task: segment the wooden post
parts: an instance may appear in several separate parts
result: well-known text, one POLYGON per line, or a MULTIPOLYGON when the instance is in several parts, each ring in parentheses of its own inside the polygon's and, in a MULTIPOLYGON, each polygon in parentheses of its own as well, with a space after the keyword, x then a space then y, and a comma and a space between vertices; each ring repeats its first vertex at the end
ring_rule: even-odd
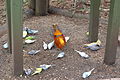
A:
POLYGON ((22 54, 23 46, 22 35, 23 31, 23 27, 22 23, 23 25, 22 20, 22 2, 24 1, 20 0, 11 0, 11 27, 12 41, 12 51, 14 59, 14 75, 18 76, 22 74, 23 74, 23 52, 22 54))
POLYGON ((11 54, 12 52, 12 45, 11 36, 12 38, 11 33, 11 5, 10 1, 12 0, 6 0, 6 4, 7 14, 7 20, 8 32, 8 38, 9 50, 11 54))
POLYGON ((98 40, 98 32, 99 20, 99 16, 100 12, 99 9, 101 0, 89 0, 91 1, 90 12, 90 18, 89 22, 90 20, 89 27, 89 40, 90 42, 94 42, 98 40))
POLYGON ((116 54, 118 41, 118 36, 120 24, 120 9, 119 11, 120 7, 120 4, 119 6, 120 0, 111 0, 110 11, 109 18, 108 29, 107 34, 106 47, 105 52, 104 63, 108 65, 111 65, 115 63, 116 58, 116 54))
POLYGON ((30 8, 34 10, 35 11, 36 0, 30 0, 30 8))
POLYGON ((48 14, 48 0, 36 0, 36 6, 35 11, 35 15, 40 16, 44 16, 48 14))
POLYGON ((50 4, 50 0, 47 1, 48 6, 48 10, 49 10, 50 4))

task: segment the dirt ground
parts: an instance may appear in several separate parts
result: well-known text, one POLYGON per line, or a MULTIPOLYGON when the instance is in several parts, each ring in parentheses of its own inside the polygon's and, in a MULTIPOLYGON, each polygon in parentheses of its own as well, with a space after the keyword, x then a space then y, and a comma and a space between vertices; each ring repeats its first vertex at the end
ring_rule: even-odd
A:
POLYGON ((75 19, 53 14, 54 15, 50 15, 41 17, 33 17, 29 19, 27 19, 24 23, 24 27, 28 27, 30 28, 39 30, 39 32, 36 36, 38 41, 33 44, 28 45, 24 45, 24 50, 29 51, 33 49, 39 49, 42 51, 38 54, 29 56, 24 56, 24 68, 33 68, 37 67, 41 64, 55 64, 55 66, 46 71, 45 71, 38 75, 32 76, 30 76, 26 78, 13 77, 12 73, 13 71, 13 62, 12 58, 13 58, 12 54, 9 54, 8 51, 2 48, 2 44, 7 41, 7 35, 3 35, 5 36, 1 37, 0 42, 1 46, 0 47, 1 51, 0 52, 0 76, 1 79, 10 80, 15 80, 13 79, 22 80, 20 79, 27 80, 71 80, 82 80, 81 75, 84 71, 87 71, 91 69, 91 68, 95 68, 95 70, 91 76, 87 79, 85 80, 94 80, 104 78, 110 78, 119 77, 120 71, 119 72, 120 66, 119 68, 120 62, 119 64, 120 59, 118 54, 116 64, 112 66, 108 66, 103 64, 104 52, 106 33, 106 29, 107 25, 104 24, 104 25, 101 24, 99 31, 99 38, 102 42, 102 44, 103 48, 97 51, 93 51, 86 49, 83 48, 83 44, 88 43, 86 34, 85 34, 88 28, 88 20, 86 19, 75 19), (42 42, 44 41, 48 43, 52 41, 53 39, 51 35, 50 36, 51 30, 51 25, 55 23, 57 23, 60 27, 63 32, 66 36, 70 36, 70 40, 69 41, 64 49, 65 55, 65 57, 61 59, 56 59, 57 54, 62 51, 55 48, 51 49, 53 50, 48 50, 44 51, 42 47, 42 42), (91 57, 88 59, 84 59, 79 56, 74 50, 74 49, 86 52, 91 57))
POLYGON ((106 38, 106 34, 107 24, 100 24, 99 29, 99 38, 102 42, 102 47, 101 49, 97 51, 93 51, 83 48, 84 43, 88 43, 88 38, 86 35, 87 30, 88 32, 88 27, 89 23, 88 19, 78 19, 66 17, 60 15, 52 14, 47 15, 49 16, 45 16, 39 17, 33 16, 33 17, 26 20, 25 19, 24 26, 24 27, 28 27, 32 29, 36 29, 40 31, 39 32, 37 35, 34 36, 38 37, 35 39, 37 40, 34 44, 24 45, 24 50, 29 51, 34 49, 38 49, 41 50, 40 53, 39 53, 35 55, 25 55, 27 53, 24 53, 24 67, 26 69, 31 68, 35 68, 42 64, 52 64, 56 65, 52 67, 46 71, 44 71, 40 74, 33 76, 28 76, 27 78, 23 77, 17 77, 13 76, 13 55, 8 52, 8 50, 2 48, 2 46, 8 39, 6 33, 5 35, 1 37, 0 42, 0 80, 83 80, 81 76, 83 72, 88 71, 93 68, 95 68, 95 69, 91 76, 84 80, 94 80, 110 78, 119 78, 120 76, 120 54, 117 54, 116 64, 111 66, 108 66, 104 64, 103 63, 105 48, 106 38), (65 52, 65 57, 61 59, 56 59, 56 57, 61 51, 56 48, 57 47, 52 48, 52 50, 44 50, 42 46, 42 42, 44 41, 47 43, 51 42, 53 40, 53 36, 49 35, 51 34, 52 25, 54 24, 58 24, 65 35, 70 37, 70 39, 65 47, 63 51, 65 52), (75 49, 77 50, 86 52, 90 57, 91 58, 86 59, 82 58, 74 51, 75 49))

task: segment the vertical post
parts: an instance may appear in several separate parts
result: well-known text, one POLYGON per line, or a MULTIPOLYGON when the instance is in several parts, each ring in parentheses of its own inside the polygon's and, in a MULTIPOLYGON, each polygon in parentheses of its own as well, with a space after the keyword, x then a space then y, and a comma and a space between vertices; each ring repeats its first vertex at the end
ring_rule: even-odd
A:
POLYGON ((99 40, 98 39, 98 32, 99 20, 99 16, 100 12, 99 9, 101 0, 89 0, 91 1, 90 10, 90 18, 89 22, 90 20, 89 27, 89 41, 92 42, 99 40))
POLYGON ((23 49, 22 34, 23 30, 22 19, 22 2, 24 1, 20 0, 11 0, 11 27, 12 41, 12 51, 14 59, 14 75, 18 76, 22 74, 23 74, 23 55, 22 51, 23 49))
POLYGON ((35 11, 36 0, 30 0, 30 8, 34 10, 35 11))
POLYGON ((6 0, 6 4, 7 14, 7 20, 8 32, 8 38, 9 50, 11 54, 12 52, 12 47, 11 34, 11 5, 10 1, 12 0, 6 0))
POLYGON ((43 16, 48 14, 48 0, 36 0, 36 6, 35 11, 35 15, 39 16, 43 16))
POLYGON ((50 0, 47 1, 48 6, 48 10, 50 6, 50 0))
POLYGON ((118 36, 120 24, 120 9, 119 11, 120 7, 120 4, 119 6, 120 0, 111 0, 110 9, 109 20, 107 34, 106 46, 104 59, 104 63, 108 65, 111 65, 115 63, 116 58, 116 54, 118 41, 118 36))

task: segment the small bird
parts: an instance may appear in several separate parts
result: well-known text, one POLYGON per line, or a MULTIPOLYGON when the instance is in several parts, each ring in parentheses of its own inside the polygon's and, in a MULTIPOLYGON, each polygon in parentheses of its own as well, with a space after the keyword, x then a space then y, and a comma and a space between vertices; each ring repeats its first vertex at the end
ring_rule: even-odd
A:
POLYGON ((25 43, 30 44, 34 43, 36 40, 25 40, 25 43))
POLYGON ((50 42, 48 45, 48 49, 50 50, 54 45, 54 41, 50 42))
POLYGON ((82 79, 83 77, 84 79, 90 76, 93 71, 95 68, 91 69, 90 71, 86 72, 85 71, 82 75, 82 79))
POLYGON ((54 31, 53 36, 54 34, 54 41, 57 48, 62 49, 64 47, 66 43, 65 38, 63 34, 58 27, 57 24, 54 24, 53 27, 54 31))
POLYGON ((48 46, 43 40, 43 46, 44 50, 46 50, 48 46))
POLYGON ((60 58, 62 58, 66 55, 64 54, 66 53, 62 52, 58 54, 57 59, 60 58))
POLYGON ((93 42, 89 44, 84 44, 84 47, 88 47, 96 45, 100 46, 101 45, 101 41, 99 40, 96 41, 98 42, 93 42))
POLYGON ((28 34, 35 34, 39 32, 40 31, 36 30, 30 29, 26 27, 25 30, 26 30, 28 34))
POLYGON ((34 55, 40 52, 40 50, 31 50, 31 51, 27 53, 30 55, 34 55))
POLYGON ((36 68, 36 70, 34 71, 35 72, 31 74, 33 75, 40 74, 42 72, 42 68, 36 68))
POLYGON ((102 49, 101 45, 101 41, 99 40, 96 41, 98 42, 93 42, 89 44, 84 44, 85 48, 91 49, 92 51, 96 51, 100 49, 101 47, 102 49))
POLYGON ((74 50, 78 53, 79 53, 80 56, 84 58, 89 58, 89 54, 88 56, 85 52, 81 52, 77 50, 74 50))
POLYGON ((100 49, 101 48, 103 47, 96 45, 92 46, 87 48, 91 49, 92 51, 96 51, 100 49))
POLYGON ((30 69, 24 69, 25 76, 26 74, 27 76, 31 74, 32 72, 32 70, 30 69))
POLYGON ((24 38, 28 35, 27 32, 28 31, 23 30, 23 38, 24 38))
POLYGON ((65 41, 68 42, 68 40, 71 38, 69 37, 65 37, 65 41))
POLYGON ((89 36, 89 32, 86 32, 86 35, 89 36))
POLYGON ((3 43, 3 48, 6 49, 8 49, 8 42, 4 44, 3 43))
POLYGON ((46 70, 52 66, 53 65, 42 64, 44 65, 40 65, 40 69, 41 68, 44 70, 46 70))
POLYGON ((26 40, 33 40, 37 37, 33 36, 29 36, 24 39, 26 40))

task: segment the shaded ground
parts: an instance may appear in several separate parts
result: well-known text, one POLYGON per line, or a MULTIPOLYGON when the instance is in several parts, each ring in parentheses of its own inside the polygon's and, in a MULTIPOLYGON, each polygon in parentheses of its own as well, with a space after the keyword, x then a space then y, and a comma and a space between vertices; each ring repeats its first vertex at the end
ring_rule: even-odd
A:
MULTIPOLYGON (((55 7, 68 10, 68 11, 72 11, 74 13, 72 14, 79 13, 85 15, 90 13, 90 0, 50 0, 50 5, 55 7)), ((110 4, 110 0, 101 0, 100 9, 99 7, 100 13, 100 18, 104 19, 108 18, 110 4)))
MULTIPOLYGON (((67 9, 68 11, 72 11, 74 15, 74 13, 76 13, 85 14, 83 15, 89 14, 90 10, 90 0, 75 0, 77 1, 75 4, 74 0, 50 0, 50 6, 52 6, 63 9, 67 9)), ((101 4, 100 9, 101 13, 100 14, 100 18, 106 19, 107 17, 108 19, 109 10, 110 0, 101 0, 101 4)), ((5 24, 6 20, 6 11, 5 6, 6 8, 5 1, 6 0, 1 0, 0 3, 0 25, 1 25, 5 24)), ((27 6, 29 5, 24 3, 23 7, 24 5, 24 8, 27 8, 27 10, 29 6, 27 6)), ((26 17, 28 16, 23 16, 26 17)))
POLYGON ((2 45, 7 39, 7 35, 4 35, 0 40, 0 45, 1 43, 0 50, 0 75, 1 73, 0 77, 1 79, 10 80, 15 80, 13 79, 22 80, 47 80, 82 80, 81 75, 84 71, 87 71, 91 69, 92 68, 96 68, 92 75, 87 79, 85 80, 95 80, 103 78, 109 78, 120 77, 120 69, 119 65, 120 65, 119 61, 120 61, 119 57, 117 55, 117 60, 115 65, 111 66, 107 66, 103 64, 104 49, 105 45, 106 31, 106 27, 108 26, 102 24, 100 25, 99 34, 99 38, 102 42, 102 44, 103 48, 97 51, 92 51, 85 49, 84 49, 82 45, 85 43, 88 43, 86 33, 88 26, 88 20, 86 19, 80 19, 82 20, 70 18, 58 15, 47 15, 49 16, 39 17, 32 17, 32 18, 25 21, 24 23, 24 27, 28 27, 34 29, 38 29, 39 31, 38 35, 36 35, 38 41, 33 44, 28 45, 24 45, 24 50, 29 51, 33 49, 39 49, 42 51, 38 54, 33 56, 29 56, 29 55, 24 56, 24 68, 34 68, 40 65, 41 64, 53 64, 57 65, 53 67, 46 71, 45 71, 38 75, 32 76, 26 77, 28 78, 13 77, 12 73, 13 71, 13 65, 12 54, 9 54, 7 50, 2 49, 2 45), (50 35, 52 26, 51 25, 55 23, 57 23, 60 27, 63 32, 66 36, 70 36, 70 41, 66 44, 68 45, 64 48, 65 56, 65 57, 61 59, 55 59, 59 52, 62 52, 54 47, 52 50, 48 50, 44 51, 42 47, 42 41, 44 41, 48 43, 52 41, 52 36, 50 35), (75 49, 86 52, 86 53, 90 55, 90 58, 88 59, 84 59, 79 56, 75 51, 74 53, 74 49, 75 49))

